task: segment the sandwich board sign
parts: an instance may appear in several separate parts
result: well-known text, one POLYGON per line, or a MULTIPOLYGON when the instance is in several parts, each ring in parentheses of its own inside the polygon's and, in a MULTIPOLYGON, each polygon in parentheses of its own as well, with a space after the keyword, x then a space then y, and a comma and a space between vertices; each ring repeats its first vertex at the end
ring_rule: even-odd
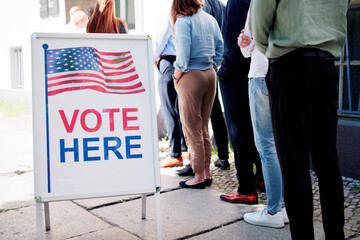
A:
POLYGON ((160 182, 154 80, 153 74, 151 41, 150 37, 142 35, 96 34, 78 34, 34 33, 32 37, 33 121, 34 143, 34 169, 35 197, 37 204, 37 237, 42 239, 42 203, 45 203, 45 222, 48 229, 48 203, 54 201, 136 194, 154 193, 159 200, 160 182))

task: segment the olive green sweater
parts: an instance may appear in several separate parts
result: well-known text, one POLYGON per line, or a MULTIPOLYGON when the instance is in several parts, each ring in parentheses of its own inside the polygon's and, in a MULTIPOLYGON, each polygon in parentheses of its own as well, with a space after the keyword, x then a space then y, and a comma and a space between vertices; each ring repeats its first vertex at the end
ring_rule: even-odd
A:
POLYGON ((339 57, 343 49, 346 38, 347 23, 346 14, 350 0, 251 0, 250 13, 250 22, 249 20, 250 31, 257 48, 269 58, 277 58, 298 48, 315 48, 327 51, 335 57, 339 57))

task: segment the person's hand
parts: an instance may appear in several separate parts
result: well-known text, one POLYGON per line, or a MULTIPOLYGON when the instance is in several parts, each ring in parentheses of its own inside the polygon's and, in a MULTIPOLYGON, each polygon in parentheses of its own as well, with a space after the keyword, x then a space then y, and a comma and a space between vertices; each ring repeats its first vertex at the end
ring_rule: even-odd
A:
POLYGON ((246 47, 250 45, 251 41, 250 37, 249 37, 245 35, 244 36, 244 31, 243 29, 238 37, 237 42, 238 46, 242 48, 246 47))
POLYGON ((159 58, 157 58, 154 63, 154 65, 156 68, 159 61, 159 58))

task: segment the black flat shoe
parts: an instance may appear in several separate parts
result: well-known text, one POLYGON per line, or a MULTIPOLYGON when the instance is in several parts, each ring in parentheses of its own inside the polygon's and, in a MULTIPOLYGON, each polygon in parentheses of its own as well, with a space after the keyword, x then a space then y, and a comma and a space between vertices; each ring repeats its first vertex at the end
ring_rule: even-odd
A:
POLYGON ((190 188, 199 189, 203 189, 207 186, 206 185, 205 181, 194 185, 188 185, 187 186, 186 181, 180 181, 179 184, 182 188, 190 188))
POLYGON ((208 187, 210 187, 212 183, 213 178, 212 180, 212 178, 208 179, 205 179, 205 185, 208 187))
POLYGON ((193 170, 190 164, 185 168, 183 169, 178 171, 177 174, 177 175, 182 176, 193 176, 196 174, 193 171, 193 170))

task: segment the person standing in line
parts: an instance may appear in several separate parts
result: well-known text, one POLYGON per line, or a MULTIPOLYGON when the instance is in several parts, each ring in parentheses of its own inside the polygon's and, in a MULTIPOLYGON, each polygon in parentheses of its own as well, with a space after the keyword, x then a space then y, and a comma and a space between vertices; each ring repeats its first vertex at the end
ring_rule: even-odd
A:
POLYGON ((86 9, 86 13, 88 17, 88 19, 90 19, 94 11, 96 4, 93 4, 87 7, 89 8, 86 9))
MULTIPOLYGON (((214 161, 215 166, 221 168, 222 170, 229 169, 230 165, 228 160, 229 156, 228 147, 228 138, 227 129, 221 106, 218 95, 218 84, 216 87, 216 92, 210 119, 211 121, 214 136, 218 152, 218 160, 214 161)), ((214 17, 216 20, 221 31, 222 29, 223 22, 223 18, 225 11, 225 7, 223 3, 219 0, 205 0, 204 5, 202 9, 207 13, 214 17)), ((186 176, 193 175, 193 171, 190 164, 186 168, 176 173, 180 176, 186 176)))
POLYGON ((77 33, 77 32, 81 33, 81 32, 85 33, 86 31, 86 27, 88 20, 88 19, 83 9, 78 6, 75 6, 70 9, 69 14, 70 18, 69 22, 65 27, 65 32, 77 33))
POLYGON ((248 81, 247 74, 249 71, 250 60, 243 57, 237 44, 237 38, 244 26, 248 10, 250 4, 250 0, 228 0, 226 7, 226 13, 223 26, 224 48, 223 60, 221 66, 217 74, 220 80, 219 83, 224 106, 224 111, 231 142, 234 152, 235 163, 239 185, 237 190, 232 194, 223 194, 219 197, 226 202, 236 203, 257 204, 259 199, 255 188, 260 188, 264 191, 264 185, 259 155, 255 146, 249 107, 248 92, 248 81), (253 171, 253 164, 256 164, 256 176, 253 171))
MULTIPOLYGON (((222 170, 229 169, 230 165, 228 160, 229 156, 228 147, 228 140, 229 142, 228 136, 227 129, 221 106, 218 95, 218 84, 216 87, 216 92, 213 106, 210 119, 211 119, 212 129, 213 127, 214 136, 218 152, 218 160, 214 161, 215 166, 221 168, 222 170)), ((219 0, 205 0, 204 3, 203 10, 215 18, 217 22, 221 31, 223 24, 223 20, 225 13, 225 5, 219 0)))
POLYGON ((250 28, 251 34, 259 51, 266 55, 270 62, 270 76, 267 83, 270 97, 272 119, 275 141, 284 179, 284 192, 286 207, 290 222, 290 228, 292 239, 297 240, 314 240, 312 184, 309 171, 311 159, 313 168, 318 178, 324 231, 326 240, 339 240, 344 239, 344 199, 342 178, 338 163, 336 147, 337 115, 337 94, 336 87, 338 79, 334 62, 334 58, 339 56, 343 50, 346 37, 347 23, 346 17, 349 0, 328 0, 325 5, 323 1, 315 0, 272 0, 268 1, 252 0, 250 14, 250 28))
POLYGON ((114 0, 97 0, 97 2, 93 13, 88 22, 86 29, 86 33, 127 33, 127 26, 124 20, 120 18, 116 18, 115 13, 115 4, 114 0))
POLYGON ((160 162, 160 167, 164 168, 182 166, 183 164, 182 152, 186 152, 187 148, 181 125, 177 101, 177 95, 172 77, 174 73, 174 68, 173 64, 176 59, 176 52, 174 43, 174 39, 171 32, 171 24, 170 8, 165 19, 162 20, 163 24, 155 38, 155 46, 154 57, 155 65, 158 69, 158 89, 161 102, 161 111, 168 135, 170 152, 168 158, 160 162))
POLYGON ((259 52, 251 39, 251 35, 249 31, 249 12, 248 14, 244 29, 238 37, 238 44, 241 49, 242 54, 247 58, 251 57, 250 70, 248 75, 249 79, 249 88, 248 86, 251 118, 254 132, 254 140, 261 159, 265 185, 266 186, 267 206, 263 210, 244 214, 244 220, 251 224, 269 227, 279 228, 284 227, 284 224, 289 222, 284 205, 283 196, 283 183, 280 165, 277 156, 272 126, 269 101, 268 92, 265 80, 265 77, 268 71, 268 60, 263 54, 259 52))
POLYGON ((181 0, 174 0, 171 10, 171 14, 173 22, 173 33, 175 37, 176 55, 176 61, 174 62, 175 70, 173 77, 175 84, 175 88, 178 94, 179 102, 180 116, 185 137, 189 151, 190 162, 195 174, 194 178, 187 181, 182 181, 178 184, 184 188, 197 188, 201 189, 211 185, 212 179, 210 173, 211 149, 211 143, 208 131, 208 124, 215 95, 216 79, 215 69, 220 65, 222 59, 223 47, 223 42, 221 33, 218 25, 215 19, 200 8, 203 6, 202 0, 185 1, 181 0))

